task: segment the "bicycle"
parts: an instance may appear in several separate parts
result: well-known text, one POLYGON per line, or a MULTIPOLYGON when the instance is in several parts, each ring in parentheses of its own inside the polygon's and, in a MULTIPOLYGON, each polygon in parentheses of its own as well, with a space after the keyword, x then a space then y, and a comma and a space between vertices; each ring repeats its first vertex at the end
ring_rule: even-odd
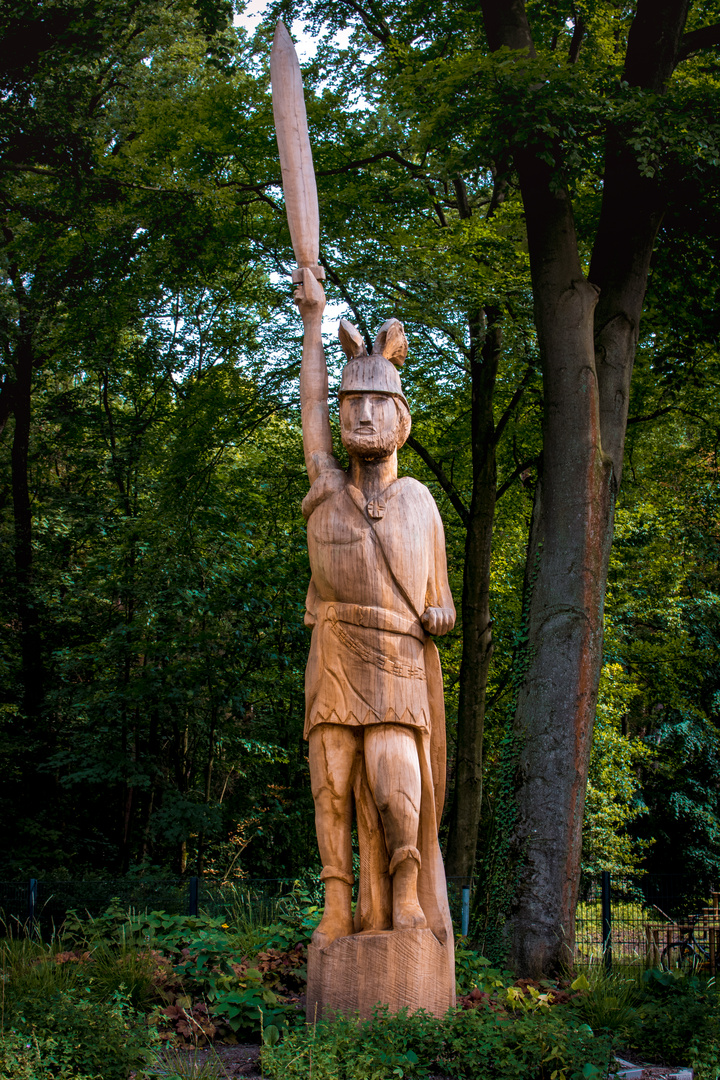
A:
POLYGON ((697 915, 688 917, 686 930, 681 939, 670 943, 663 950, 661 956, 661 966, 663 970, 681 972, 685 974, 695 974, 704 965, 710 963, 710 954, 708 949, 695 938, 695 927, 701 916, 697 915))

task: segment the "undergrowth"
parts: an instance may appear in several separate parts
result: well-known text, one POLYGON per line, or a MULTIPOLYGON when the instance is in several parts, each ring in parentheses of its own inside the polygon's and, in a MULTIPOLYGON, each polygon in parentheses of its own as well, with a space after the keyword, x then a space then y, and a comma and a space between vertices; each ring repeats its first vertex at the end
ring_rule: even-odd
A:
POLYGON ((214 1079, 220 1067, 217 1057, 201 1061, 196 1050, 214 1043, 264 1039, 263 1062, 266 1077, 287 1080, 386 1080, 443 1074, 455 1080, 593 1080, 605 1075, 614 1051, 660 1063, 693 1065, 697 1080, 720 1080, 720 998, 712 980, 657 970, 626 969, 612 976, 595 967, 571 981, 516 980, 511 972, 489 962, 461 938, 456 947, 457 1006, 442 1021, 423 1013, 392 1016, 380 1008, 371 1023, 345 1017, 306 1026, 301 1002, 307 975, 307 944, 321 912, 313 899, 299 893, 276 909, 277 922, 262 928, 241 911, 237 925, 225 919, 121 911, 116 905, 93 921, 71 917, 62 932, 46 944, 37 936, 9 936, 0 943, 0 1080, 126 1080, 132 1071, 138 1080, 164 1075, 167 1080, 214 1079))

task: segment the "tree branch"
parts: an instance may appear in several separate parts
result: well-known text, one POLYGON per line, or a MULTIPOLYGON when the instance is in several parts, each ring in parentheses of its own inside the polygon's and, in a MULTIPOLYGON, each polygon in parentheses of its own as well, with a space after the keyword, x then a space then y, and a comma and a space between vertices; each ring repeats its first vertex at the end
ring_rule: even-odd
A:
POLYGON ((577 62, 583 37, 586 29, 585 23, 582 17, 577 15, 573 6, 573 16, 575 20, 573 33, 569 49, 568 58, 568 62, 572 65, 577 62))
POLYGON ((382 16, 377 17, 374 13, 370 14, 358 3, 353 0, 347 0, 349 6, 360 18, 370 34, 383 44, 387 44, 391 36, 389 26, 382 16), (375 25, 373 25, 373 20, 376 20, 375 25))
POLYGON ((446 228, 448 223, 440 203, 436 198, 434 189, 430 180, 426 179, 425 184, 430 196, 432 206, 436 214, 441 227, 446 228))
POLYGON ((481 0, 481 5, 489 48, 493 52, 504 46, 512 50, 524 50, 531 56, 536 56, 526 12, 524 0, 481 0))
POLYGON ((368 353, 372 353, 372 344, 373 340, 366 322, 363 316, 354 303, 350 294, 345 284, 333 268, 328 263, 325 254, 321 251, 320 258, 328 277, 334 285, 338 288, 347 304, 351 310, 360 330, 364 337, 368 353))
POLYGON ((3 378, 2 383, 0 383, 0 435, 2 435, 8 419, 12 412, 12 386, 10 382, 9 374, 6 373, 3 378))
POLYGON ((625 62, 624 77, 631 86, 636 86, 658 94, 663 93, 674 68, 683 36, 689 0, 638 0, 635 16, 630 27, 625 62))
POLYGON ((662 407, 649 414, 635 417, 628 417, 627 423, 628 425, 638 423, 646 422, 650 421, 675 410, 676 407, 672 406, 668 406, 666 407, 662 407))
POLYGON ((469 512, 459 495, 455 486, 443 469, 440 463, 436 461, 426 448, 411 434, 406 441, 434 474, 459 516, 466 529, 469 525, 470 519, 469 512))
POLYGON ((472 215, 472 209, 470 205, 467 193, 467 189, 463 178, 459 174, 453 178, 453 185, 456 193, 458 210, 461 219, 470 219, 472 215))
POLYGON ((720 45, 720 22, 690 32, 683 35, 678 52, 676 64, 686 60, 689 56, 698 51, 715 47, 720 45))
POLYGON ((395 161, 404 167, 416 173, 423 174, 424 168, 406 159, 397 150, 385 150, 365 158, 349 162, 342 166, 333 169, 325 170, 319 170, 316 175, 319 176, 331 176, 341 174, 353 169, 378 162, 385 159, 390 159, 395 161))
POLYGON ((502 696, 508 686, 512 674, 515 666, 511 663, 504 674, 494 694, 486 702, 485 711, 487 715, 502 696))
POLYGON ((529 364, 522 379, 522 381, 516 389, 507 407, 503 413, 495 428, 494 437, 494 442, 497 447, 503 431, 522 396, 532 376, 533 370, 529 364))
POLYGON ((515 480, 525 471, 537 463, 538 457, 536 456, 518 465, 511 474, 498 489, 496 495, 496 503, 507 491, 515 480))

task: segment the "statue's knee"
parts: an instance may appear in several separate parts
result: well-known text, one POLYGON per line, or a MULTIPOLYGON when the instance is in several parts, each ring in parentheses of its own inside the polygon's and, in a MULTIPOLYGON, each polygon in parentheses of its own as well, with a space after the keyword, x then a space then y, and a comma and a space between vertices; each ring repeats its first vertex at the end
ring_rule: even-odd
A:
POLYGON ((420 808, 409 793, 401 791, 395 791, 388 793, 382 793, 376 797, 376 803, 381 814, 398 821, 418 816, 420 808))
POLYGON ((340 815, 344 815, 349 804, 349 793, 338 792, 332 787, 326 784, 322 784, 317 786, 312 785, 312 793, 316 808, 322 812, 330 813, 336 816, 340 815))
POLYGON ((380 814, 383 815, 387 813, 390 809, 391 801, 391 797, 380 791, 376 791, 374 795, 375 803, 380 814))

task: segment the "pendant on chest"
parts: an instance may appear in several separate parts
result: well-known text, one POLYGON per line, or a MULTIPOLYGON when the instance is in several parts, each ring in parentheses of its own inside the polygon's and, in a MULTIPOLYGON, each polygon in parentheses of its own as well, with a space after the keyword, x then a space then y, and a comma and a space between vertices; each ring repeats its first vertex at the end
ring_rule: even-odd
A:
POLYGON ((367 504, 366 509, 369 517, 374 520, 380 520, 385 514, 387 505, 384 499, 380 498, 376 498, 370 500, 367 504))

